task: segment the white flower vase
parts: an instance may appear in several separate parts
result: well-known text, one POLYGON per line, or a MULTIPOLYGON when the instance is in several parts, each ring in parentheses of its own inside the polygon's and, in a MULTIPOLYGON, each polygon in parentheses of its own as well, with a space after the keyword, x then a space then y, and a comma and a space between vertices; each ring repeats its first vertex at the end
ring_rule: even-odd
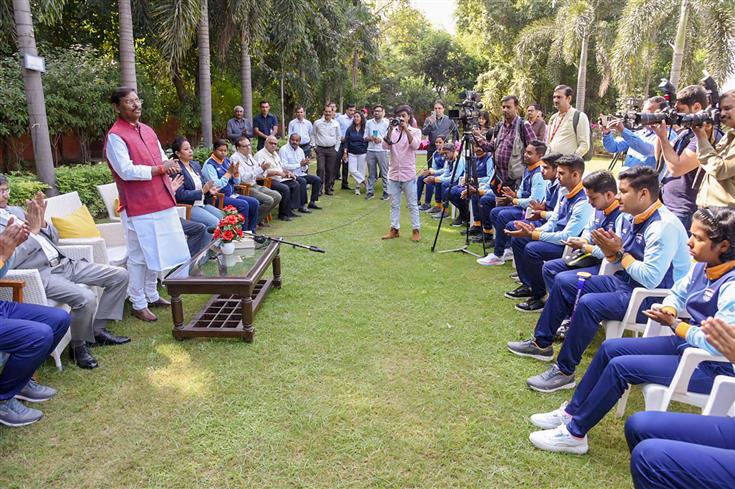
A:
POLYGON ((235 244, 232 242, 221 243, 221 250, 222 254, 227 255, 231 255, 234 253, 235 249, 235 244))

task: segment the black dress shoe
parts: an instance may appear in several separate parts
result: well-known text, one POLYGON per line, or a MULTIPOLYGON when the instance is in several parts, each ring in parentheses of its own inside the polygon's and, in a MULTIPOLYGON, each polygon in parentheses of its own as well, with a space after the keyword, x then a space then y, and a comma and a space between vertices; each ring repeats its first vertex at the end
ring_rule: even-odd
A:
POLYGON ((126 336, 119 336, 112 333, 106 329, 103 329, 95 333, 95 343, 90 346, 113 345, 118 345, 127 343, 131 341, 131 338, 126 336))
POLYGON ((331 190, 326 190, 325 193, 325 195, 331 196, 333 195, 333 191, 331 190))
POLYGON ((70 348, 70 355, 72 359, 78 367, 86 369, 92 369, 97 368, 98 364, 94 356, 90 353, 89 349, 86 345, 74 346, 70 348))
POLYGON ((298 211, 305 214, 311 213, 311 211, 305 205, 298 208, 298 211))
POLYGON ((291 221, 294 219, 290 216, 283 216, 279 218, 279 220, 284 221, 291 221))
POLYGON ((298 218, 302 217, 301 215, 294 213, 293 213, 288 217, 294 218, 298 218))
POLYGON ((342 185, 341 188, 343 190, 354 190, 348 185, 342 185))
POLYGON ((316 203, 312 202, 313 203, 309 203, 308 206, 309 209, 315 209, 320 210, 323 208, 319 206, 316 203))

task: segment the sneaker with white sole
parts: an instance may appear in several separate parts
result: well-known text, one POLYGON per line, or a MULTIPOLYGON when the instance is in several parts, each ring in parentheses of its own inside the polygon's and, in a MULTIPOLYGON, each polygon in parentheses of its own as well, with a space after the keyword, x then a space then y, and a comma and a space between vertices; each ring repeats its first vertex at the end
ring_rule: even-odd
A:
POLYGON ((477 263, 483 266, 495 266, 502 265, 506 262, 501 258, 497 257, 494 253, 490 253, 486 257, 477 259, 477 263))
POLYGON ((574 374, 568 375, 562 372, 554 362, 548 370, 536 376, 527 379, 527 384, 530 388, 539 392, 549 393, 564 389, 571 389, 576 386, 574 374))
POLYGON ((0 423, 12 427, 16 427, 28 425, 36 422, 42 418, 44 414, 40 411, 32 408, 29 408, 15 398, 12 398, 4 401, 0 401, 0 423))
POLYGON ((547 451, 576 454, 581 455, 587 453, 589 449, 588 443, 586 435, 582 438, 572 436, 565 425, 562 425, 557 428, 534 432, 530 434, 529 438, 532 444, 538 448, 547 451))
POLYGON ((507 347, 510 352, 520 356, 530 357, 542 361, 549 361, 553 360, 553 347, 550 346, 543 348, 537 345, 534 338, 528 340, 515 342, 508 342, 507 347))
POLYGON ((572 416, 567 413, 565 409, 568 404, 565 400, 559 408, 551 412, 535 414, 530 417, 531 422, 536 426, 545 430, 557 428, 562 425, 567 425, 572 420, 572 416))
POLYGON ((52 398, 57 394, 56 390, 50 387, 44 386, 38 383, 31 378, 26 385, 19 393, 15 395, 16 399, 37 403, 46 401, 52 398))
POLYGON ((502 258, 505 261, 509 261, 513 260, 514 256, 514 254, 511 248, 508 248, 504 250, 504 252, 502 258))

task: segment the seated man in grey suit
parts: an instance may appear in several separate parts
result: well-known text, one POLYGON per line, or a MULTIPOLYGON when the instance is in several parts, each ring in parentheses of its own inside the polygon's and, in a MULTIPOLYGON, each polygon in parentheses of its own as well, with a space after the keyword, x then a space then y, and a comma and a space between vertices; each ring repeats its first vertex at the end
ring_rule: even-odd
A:
POLYGON ((40 191, 33 201, 28 201, 27 214, 20 207, 8 206, 9 190, 7 178, 0 174, 0 232, 11 214, 26 223, 30 229, 30 237, 16 249, 12 256, 12 269, 37 269, 42 279, 47 297, 71 307, 71 353, 73 359, 80 368, 97 368, 97 362, 90 352, 87 344, 115 345, 129 342, 131 338, 114 335, 106 329, 108 321, 122 319, 128 281, 128 271, 122 268, 66 258, 57 247, 59 237, 56 229, 44 219, 45 207, 44 196, 40 191), (97 296, 93 291, 78 284, 102 287, 103 293, 98 303, 97 296))

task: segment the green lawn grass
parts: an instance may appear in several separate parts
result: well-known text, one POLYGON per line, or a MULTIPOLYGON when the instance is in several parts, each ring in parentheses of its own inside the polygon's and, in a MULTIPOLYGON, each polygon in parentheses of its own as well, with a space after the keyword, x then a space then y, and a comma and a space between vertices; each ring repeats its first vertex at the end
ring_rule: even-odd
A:
MULTIPOLYGON (((389 202, 365 200, 346 191, 336 191, 335 196, 319 200, 324 209, 290 223, 278 223, 267 231, 290 236, 335 226, 367 213, 366 217, 332 232, 294 239, 327 249, 324 255, 282 246, 284 287, 271 293, 257 317, 255 342, 198 339, 179 342, 172 339, 170 312, 161 312, 159 322, 148 325, 128 317, 111 330, 134 337, 131 344, 94 349, 101 367, 90 372, 69 364, 59 373, 48 361, 40 371, 42 381, 59 389, 58 397, 42 405, 44 420, 27 428, 0 429, 0 487, 218 487, 530 487, 616 487, 630 486, 622 419, 609 415, 590 435, 591 452, 586 456, 555 455, 534 449, 528 440, 531 413, 557 408, 572 392, 544 395, 527 390, 525 379, 548 365, 509 354, 505 342, 530 336, 537 315, 517 313, 501 293, 516 286, 508 276, 512 266, 481 268, 470 255, 430 253, 436 221, 422 214, 423 241, 414 245, 405 231, 399 240, 380 241, 389 226, 389 202)), ((446 225, 440 235, 438 249, 457 247, 462 241, 457 230, 446 225)), ((184 296, 187 319, 205 302, 205 296, 184 296)), ((632 392, 628 413, 642 408, 640 390, 632 392)), ((402 210, 403 229, 411 229, 405 206, 402 210)), ((583 372, 591 358, 588 352, 581 367, 583 372)))

